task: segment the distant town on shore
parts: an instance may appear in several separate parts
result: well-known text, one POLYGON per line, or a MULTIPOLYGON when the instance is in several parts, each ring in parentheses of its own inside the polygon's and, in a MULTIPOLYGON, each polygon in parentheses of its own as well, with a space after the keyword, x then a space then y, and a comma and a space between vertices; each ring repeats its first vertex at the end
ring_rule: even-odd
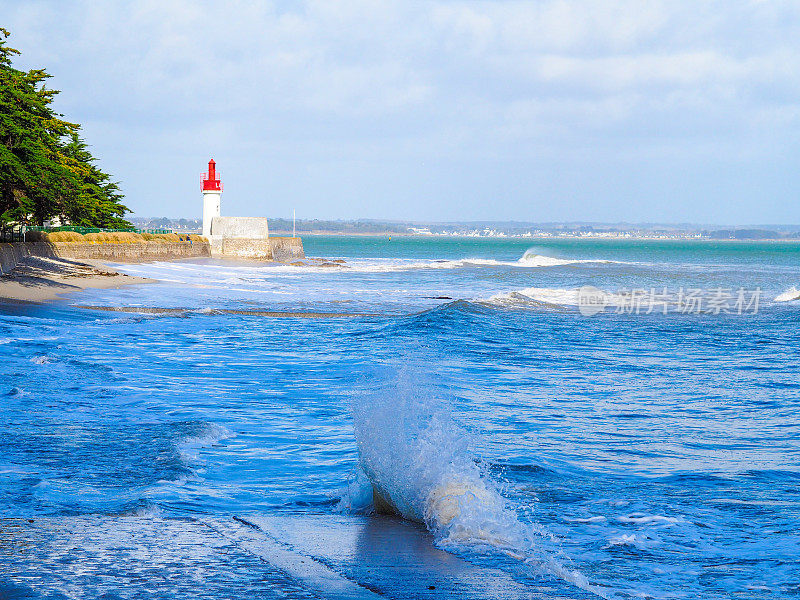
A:
MULTIPOLYGON (((389 221, 369 219, 347 220, 292 219, 269 218, 270 233, 326 234, 333 235, 417 235, 508 238, 542 238, 565 237, 624 239, 700 239, 723 240, 800 240, 800 225, 778 225, 764 224, 734 227, 717 225, 640 223, 554 222, 540 223, 505 221, 446 222, 389 221)), ((129 217, 130 221, 137 227, 171 229, 177 232, 199 233, 202 228, 202 219, 129 217)))

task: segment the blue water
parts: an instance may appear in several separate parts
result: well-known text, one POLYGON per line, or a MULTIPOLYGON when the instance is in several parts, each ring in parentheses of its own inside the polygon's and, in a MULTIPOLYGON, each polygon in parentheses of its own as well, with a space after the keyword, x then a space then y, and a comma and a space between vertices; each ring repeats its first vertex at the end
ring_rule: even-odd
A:
MULTIPOLYGON (((791 289, 800 285, 800 244, 679 242, 309 237, 304 240, 307 255, 346 259, 346 267, 266 266, 209 261, 121 265, 123 272, 159 278, 163 283, 83 292, 46 306, 6 305, 0 311, 0 514, 4 520, 131 515, 145 517, 262 514, 362 514, 370 511, 370 487, 358 464, 375 453, 385 482, 416 502, 443 476, 482 482, 492 498, 447 528, 429 522, 434 543, 474 563, 499 568, 524 581, 558 580, 578 593, 611 598, 800 598, 800 301, 791 289), (674 301, 679 289, 762 290, 757 311, 710 314, 604 312, 586 317, 578 309, 575 290, 586 284, 616 295, 632 289, 667 288, 674 301), (357 313, 371 316, 323 319, 285 318, 215 313, 213 309, 357 313), (187 308, 181 314, 151 315, 89 310, 80 305, 187 308)), ((26 585, 26 571, 50 572, 49 554, 14 565, 14 585, 36 597, 75 597, 55 574, 26 585)), ((207 596, 230 597, 253 583, 252 566, 237 565, 207 596)), ((12 564, 0 542, 0 570, 12 564)), ((99 577, 85 579, 85 589, 101 589, 99 577)), ((163 597, 181 597, 181 587, 166 587, 163 597)))

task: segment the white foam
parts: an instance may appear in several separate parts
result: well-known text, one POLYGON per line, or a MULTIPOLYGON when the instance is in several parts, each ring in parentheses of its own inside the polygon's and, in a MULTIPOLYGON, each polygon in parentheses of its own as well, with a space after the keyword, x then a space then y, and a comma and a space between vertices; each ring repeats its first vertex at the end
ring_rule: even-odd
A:
POLYGON ((257 266, 245 266, 159 262, 136 265, 119 265, 118 270, 133 275, 146 276, 173 283, 217 283, 229 285, 243 282, 257 284, 276 276, 301 276, 305 274, 320 274, 339 275, 349 273, 386 273, 419 270, 440 270, 481 267, 542 268, 584 263, 606 263, 614 261, 595 259, 565 259, 536 254, 529 250, 518 260, 499 260, 488 258, 429 259, 387 258, 352 258, 343 263, 328 262, 325 267, 316 262, 306 261, 303 265, 267 263, 257 266))
POLYGON ((547 267, 560 266, 574 264, 593 263, 606 264, 615 263, 622 264, 617 261, 613 261, 604 259, 564 259, 552 257, 545 255, 536 254, 531 248, 517 261, 518 266, 533 267, 547 267))
POLYGON ((648 524, 652 523, 669 524, 675 524, 680 522, 680 519, 672 517, 668 517, 659 515, 630 514, 632 515, 622 516, 617 518, 618 522, 633 524, 648 524))
POLYGON ((542 267, 559 266, 578 263, 581 262, 592 262, 590 261, 581 261, 560 259, 543 255, 527 254, 518 260, 518 264, 521 266, 532 267, 542 267))
MULTIPOLYGON (((548 305, 558 307, 578 307, 587 299, 581 297, 583 293, 587 293, 584 288, 551 288, 530 287, 496 294, 478 301, 505 307, 521 307, 533 305, 548 305)), ((639 305, 636 300, 629 292, 611 292, 592 288, 592 294, 602 298, 604 302, 604 309, 616 309, 622 307, 628 312, 635 310, 646 313, 663 310, 663 306, 656 303, 648 305, 647 296, 642 296, 639 305)), ((667 298, 668 306, 678 306, 679 297, 675 294, 672 298, 667 298)))
POLYGON ((623 534, 618 536, 612 536, 608 542, 608 546, 637 546, 637 538, 635 534, 623 534))
POLYGON ((623 533, 623 534, 610 537, 606 546, 607 549, 613 546, 632 546, 637 548, 642 545, 642 540, 636 537, 636 533, 623 533))
POLYGON ((200 450, 226 439, 233 437, 233 433, 225 427, 212 423, 208 423, 199 434, 185 438, 177 446, 178 452, 185 463, 194 463, 198 461, 200 450))
POLYGON ((659 544, 658 539, 641 533, 634 533, 630 534, 624 534, 614 535, 609 538, 605 547, 606 549, 614 547, 628 547, 635 548, 639 550, 647 550, 659 544))
POLYGON ((399 272, 415 270, 437 270, 456 269, 470 267, 522 267, 526 268, 556 266, 581 261, 572 261, 557 259, 549 257, 535 256, 537 257, 524 257, 516 261, 505 261, 482 258, 436 259, 350 259, 346 263, 333 266, 324 267, 313 265, 304 266, 282 265, 269 267, 271 272, 282 273, 301 273, 305 272, 320 273, 340 273, 344 272, 367 273, 399 272))
POLYGON ((486 301, 493 304, 504 305, 517 305, 521 303, 539 302, 542 303, 563 306, 577 306, 579 302, 579 289, 547 288, 529 287, 523 289, 499 293, 492 296, 486 301))
POLYGON ((579 518, 567 519, 568 522, 577 523, 589 524, 600 523, 607 521, 607 518, 604 516, 599 515, 586 518, 579 518))
MULTIPOLYGON (((533 304, 544 304, 553 306, 568 307, 579 306, 581 292, 580 288, 551 288, 529 287, 508 292, 502 292, 494 295, 482 301, 491 304, 508 307, 523 306, 533 304)), ((602 292, 605 299, 605 307, 612 307, 624 306, 631 301, 625 295, 608 292, 602 292)))
POLYGON ((800 300, 800 290, 793 286, 793 287, 778 295, 774 300, 776 302, 787 302, 791 301, 800 300))

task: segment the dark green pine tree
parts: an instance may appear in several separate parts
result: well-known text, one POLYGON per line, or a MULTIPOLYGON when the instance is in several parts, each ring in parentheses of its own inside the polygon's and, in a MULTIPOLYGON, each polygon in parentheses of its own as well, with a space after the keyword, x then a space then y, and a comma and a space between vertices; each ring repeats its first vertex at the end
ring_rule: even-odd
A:
POLYGON ((0 27, 0 223, 43 224, 46 220, 57 217, 65 224, 113 228, 131 227, 123 217, 128 210, 121 202, 122 195, 117 184, 96 166, 94 158, 78 134, 79 126, 64 120, 52 108, 53 99, 59 91, 46 89, 45 82, 51 76, 42 69, 23 71, 13 68, 11 59, 20 53, 5 43, 10 32, 0 27))
POLYGON ((110 176, 99 169, 85 142, 81 139, 76 131, 71 131, 68 143, 63 147, 62 154, 66 166, 71 173, 73 183, 77 192, 63 205, 63 217, 74 225, 114 228, 132 227, 130 223, 123 218, 128 209, 120 203, 123 197, 116 182, 111 181, 110 176))

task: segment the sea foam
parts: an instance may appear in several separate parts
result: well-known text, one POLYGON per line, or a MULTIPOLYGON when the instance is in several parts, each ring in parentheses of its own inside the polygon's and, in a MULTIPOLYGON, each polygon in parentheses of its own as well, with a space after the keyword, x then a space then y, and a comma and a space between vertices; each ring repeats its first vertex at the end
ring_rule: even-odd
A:
POLYGON ((352 258, 340 263, 328 262, 323 266, 315 262, 301 261, 297 264, 265 264, 261 266, 248 266, 181 263, 153 263, 146 265, 120 265, 119 270, 129 274, 152 277, 163 281, 175 283, 199 283, 205 285, 216 283, 227 285, 244 283, 258 284, 274 276, 299 276, 304 274, 385 273, 425 270, 443 270, 487 267, 544 268, 586 263, 609 263, 614 261, 599 259, 579 259, 559 258, 538 254, 529 249, 518 260, 500 260, 491 258, 467 257, 454 259, 390 258, 352 258))

